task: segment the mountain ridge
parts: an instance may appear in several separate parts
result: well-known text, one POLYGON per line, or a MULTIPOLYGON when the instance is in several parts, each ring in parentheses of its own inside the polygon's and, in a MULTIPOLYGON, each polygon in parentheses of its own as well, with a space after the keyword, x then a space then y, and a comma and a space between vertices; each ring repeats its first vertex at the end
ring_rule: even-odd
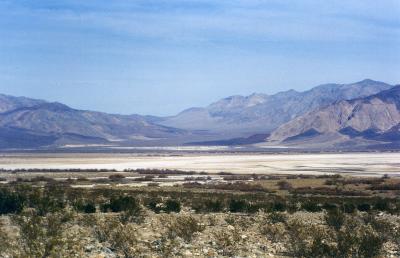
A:
MULTIPOLYGON (((339 103, 349 105, 358 99, 365 99, 377 93, 382 93, 382 97, 388 101, 399 96, 384 92, 394 86, 385 83, 367 79, 359 82, 348 84, 323 84, 306 91, 300 92, 293 90, 284 91, 271 95, 260 93, 254 93, 248 96, 233 95, 212 103, 205 108, 200 107, 187 109, 172 117, 143 116, 135 114, 129 115, 110 114, 96 111, 74 109, 62 103, 31 99, 24 97, 16 97, 0 94, 0 149, 9 146, 35 147, 42 146, 57 146, 82 143, 133 146, 138 145, 142 146, 162 144, 175 145, 186 144, 205 145, 209 144, 222 145, 249 145, 264 141, 268 134, 270 140, 277 142, 290 142, 311 141, 312 137, 325 137, 323 133, 317 133, 310 128, 291 133, 286 132, 279 136, 278 128, 282 129, 283 125, 294 122, 305 115, 339 103), (186 128, 187 123, 192 127, 186 128)), ((336 134, 343 138, 359 137, 363 136, 370 141, 379 141, 383 138, 395 137, 397 132, 395 128, 386 134, 376 133, 372 130, 367 132, 357 131, 361 128, 341 128, 337 131, 332 131, 328 139, 334 139, 336 134)))
MULTIPOLYGON (((40 101, 35 105, 30 105, 23 107, 19 105, 15 105, 15 109, 0 113, 0 129, 5 130, 9 138, 12 130, 23 138, 36 138, 45 140, 44 145, 48 144, 48 139, 53 139, 53 143, 57 145, 57 141, 63 141, 67 138, 82 139, 83 143, 86 139, 92 143, 95 138, 99 142, 133 141, 139 139, 155 139, 178 136, 185 133, 186 131, 155 124, 147 120, 146 117, 138 115, 116 115, 93 111, 75 109, 61 103, 55 102, 46 102, 40 101), (44 136, 50 137, 46 140, 44 136)), ((29 103, 36 103, 35 100, 29 99, 29 103)), ((7 138, 2 140, 7 143, 7 138)), ((21 144, 25 146, 29 146, 29 144, 21 144)))
POLYGON ((272 132, 268 140, 270 142, 276 142, 280 143, 284 142, 289 143, 295 138, 311 130, 317 131, 318 135, 313 135, 307 138, 310 141, 317 138, 322 135, 335 134, 339 137, 346 136, 343 141, 358 139, 361 141, 400 141, 400 136, 399 132, 400 126, 400 85, 397 85, 392 88, 370 96, 357 98, 349 100, 342 100, 325 107, 311 111, 288 122, 282 125, 272 132))
POLYGON ((347 84, 326 84, 320 85, 306 91, 300 92, 293 90, 284 91, 271 95, 259 93, 254 93, 248 96, 244 96, 236 95, 221 99, 203 108, 199 107, 187 109, 179 113, 175 116, 170 116, 159 122, 160 124, 177 128, 192 130, 202 130, 216 132, 225 132, 227 127, 231 131, 236 132, 238 137, 245 136, 249 133, 267 133, 275 129, 282 124, 313 109, 330 104, 343 99, 351 99, 357 97, 371 95, 394 86, 382 82, 374 81, 370 79, 366 79, 359 82, 347 84))

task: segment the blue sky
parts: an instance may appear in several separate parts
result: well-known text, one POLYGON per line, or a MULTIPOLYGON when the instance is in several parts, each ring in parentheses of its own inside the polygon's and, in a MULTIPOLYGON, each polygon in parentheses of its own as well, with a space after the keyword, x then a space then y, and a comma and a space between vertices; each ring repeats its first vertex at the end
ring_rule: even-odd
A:
POLYGON ((289 89, 303 90, 319 84, 331 82, 345 83, 358 81, 367 78, 400 84, 400 0, 323 1, 315 0, 288 1, 280 0, 265 1, 257 0, 100 0, 45 0, 0 0, 0 92, 62 102, 76 108, 104 111, 112 113, 170 115, 192 106, 204 106, 222 97, 239 94, 246 95, 257 92, 270 94, 289 89))

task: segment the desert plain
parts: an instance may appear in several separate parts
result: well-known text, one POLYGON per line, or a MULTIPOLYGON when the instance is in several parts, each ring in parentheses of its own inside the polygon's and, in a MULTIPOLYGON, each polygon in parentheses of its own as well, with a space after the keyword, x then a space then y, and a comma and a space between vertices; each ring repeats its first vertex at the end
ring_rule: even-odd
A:
POLYGON ((209 153, 205 152, 191 153, 180 152, 172 154, 162 153, 95 153, 63 153, 29 154, 0 154, 0 169, 10 170, 15 169, 71 169, 75 168, 86 169, 110 169, 121 171, 128 169, 169 169, 213 173, 225 172, 241 174, 302 174, 309 175, 332 174, 344 174, 354 176, 381 176, 387 174, 394 178, 400 176, 400 153, 370 153, 281 153, 277 154, 265 153, 209 153))

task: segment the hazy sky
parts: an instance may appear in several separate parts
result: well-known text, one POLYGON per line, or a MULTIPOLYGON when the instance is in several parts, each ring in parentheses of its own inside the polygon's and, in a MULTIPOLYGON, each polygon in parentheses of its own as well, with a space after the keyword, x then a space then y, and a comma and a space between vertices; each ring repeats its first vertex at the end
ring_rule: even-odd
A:
POLYGON ((0 0, 0 93, 21 95, 66 103, 72 107, 118 113, 131 113, 165 115, 174 114, 188 107, 206 105, 222 97, 238 94, 250 94, 254 92, 273 93, 289 89, 303 90, 322 83, 332 82, 347 83, 369 78, 390 83, 400 83, 400 0, 368 0, 326 0, 279 0, 267 1, 245 0, 77 0, 0 0))

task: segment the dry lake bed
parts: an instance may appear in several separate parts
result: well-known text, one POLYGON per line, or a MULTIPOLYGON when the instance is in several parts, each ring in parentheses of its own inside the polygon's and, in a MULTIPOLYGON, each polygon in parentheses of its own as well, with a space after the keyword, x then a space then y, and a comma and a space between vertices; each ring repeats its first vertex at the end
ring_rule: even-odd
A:
POLYGON ((228 153, 206 153, 194 154, 186 153, 170 155, 166 154, 86 154, 79 153, 75 154, 70 153, 66 154, 54 153, 56 154, 0 154, 0 169, 68 169, 72 168, 89 169, 93 168, 100 169, 115 169, 121 171, 125 169, 173 169, 197 171, 202 171, 210 173, 227 172, 242 174, 318 174, 330 173, 334 174, 339 173, 362 176, 380 176, 386 174, 392 176, 400 176, 400 153, 348 153, 300 154, 281 154, 247 153, 232 154, 228 153))

